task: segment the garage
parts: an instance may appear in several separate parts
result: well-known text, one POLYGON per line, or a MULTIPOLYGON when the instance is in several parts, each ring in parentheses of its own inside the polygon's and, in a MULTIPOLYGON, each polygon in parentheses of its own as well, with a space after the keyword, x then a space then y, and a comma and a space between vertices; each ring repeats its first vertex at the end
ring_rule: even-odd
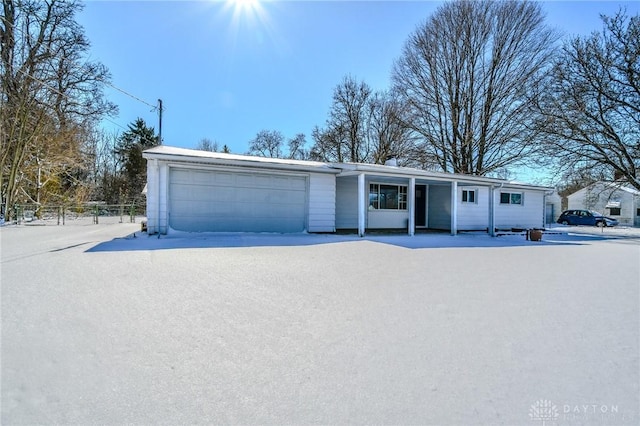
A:
POLYGON ((172 229, 183 231, 198 232, 206 231, 217 232, 302 232, 305 228, 307 197, 307 177, 303 175, 264 173, 249 173, 221 170, 202 170, 171 167, 169 174, 169 224, 172 229))

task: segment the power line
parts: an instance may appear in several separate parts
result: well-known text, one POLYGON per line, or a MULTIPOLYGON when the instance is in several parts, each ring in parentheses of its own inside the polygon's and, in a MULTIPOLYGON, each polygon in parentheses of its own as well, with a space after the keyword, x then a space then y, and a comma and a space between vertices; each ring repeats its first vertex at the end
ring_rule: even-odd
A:
MULTIPOLYGON (((127 96, 152 108, 152 112, 158 109, 158 105, 153 105, 134 95, 116 86, 110 82, 102 80, 102 83, 122 93, 127 96)), ((11 22, 4 17, 0 15, 0 19, 11 26, 14 31, 16 30, 21 33, 23 37, 27 37, 23 29, 17 26, 12 22, 11 22)), ((62 96, 67 96, 63 94, 45 83, 41 81, 40 82, 62 96)), ((18 70, 25 75, 37 81, 39 81, 38 79, 28 74, 21 70, 18 70)))
POLYGON ((132 98, 152 108, 152 111, 154 111, 158 108, 157 105, 153 105, 135 96, 116 86, 109 82, 103 81, 103 83, 132 98))

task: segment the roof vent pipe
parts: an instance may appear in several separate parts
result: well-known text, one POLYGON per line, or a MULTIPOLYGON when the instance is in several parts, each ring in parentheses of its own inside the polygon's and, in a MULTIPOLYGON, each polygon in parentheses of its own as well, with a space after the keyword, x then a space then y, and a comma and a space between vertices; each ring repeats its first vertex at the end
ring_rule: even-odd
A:
POLYGON ((397 165, 397 158, 394 156, 388 156, 385 161, 384 165, 387 166, 392 166, 396 167, 397 165))

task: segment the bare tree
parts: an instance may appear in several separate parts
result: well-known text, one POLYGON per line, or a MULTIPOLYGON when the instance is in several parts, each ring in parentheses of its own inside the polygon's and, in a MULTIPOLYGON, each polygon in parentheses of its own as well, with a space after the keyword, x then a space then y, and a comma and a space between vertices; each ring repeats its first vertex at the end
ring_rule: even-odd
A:
POLYGON ((315 126, 312 132, 312 136, 314 143, 309 152, 309 159, 317 161, 344 162, 345 160, 343 153, 343 142, 342 138, 343 134, 342 129, 338 128, 329 128, 323 129, 317 126, 315 126))
POLYGON ((366 128, 367 143, 371 152, 370 161, 377 164, 383 164, 390 158, 395 158, 399 165, 416 165, 414 158, 415 141, 410 128, 403 123, 404 105, 389 92, 376 92, 369 98, 366 128))
POLYGON ((371 88, 364 82, 358 82, 353 76, 346 76, 333 92, 333 101, 325 129, 316 128, 313 133, 315 145, 312 149, 313 153, 323 160, 341 162, 345 161, 358 162, 367 162, 370 153, 366 141, 367 106, 372 92, 371 88))
POLYGON ((200 150, 214 152, 218 152, 219 150, 219 143, 216 141, 211 141, 213 140, 206 138, 202 138, 196 147, 197 150, 200 150))
POLYGON ((280 131, 274 131, 263 130, 258 133, 254 139, 249 142, 249 154, 265 157, 278 158, 282 158, 282 146, 284 141, 284 137, 280 131))
POLYGON ((121 138, 121 134, 117 132, 107 132, 103 130, 94 130, 89 136, 86 141, 84 151, 85 151, 87 160, 91 162, 89 169, 89 175, 87 182, 91 187, 91 200, 112 203, 118 202, 119 192, 121 188, 125 185, 125 178, 120 172, 122 166, 120 157, 117 153, 118 142, 121 138))
POLYGON ((39 0, 3 0, 0 18, 0 137, 0 188, 4 203, 8 208, 20 199, 39 201, 43 185, 43 173, 51 173, 49 182, 58 181, 59 197, 68 197, 82 175, 78 169, 82 155, 81 147, 89 129, 106 114, 115 113, 116 107, 104 99, 102 90, 109 77, 108 71, 102 64, 88 60, 86 56, 89 46, 82 29, 74 20, 74 14, 82 8, 77 1, 39 0))
POLYGON ((544 25, 544 16, 538 3, 527 1, 461 0, 444 4, 410 36, 399 59, 395 64, 392 77, 394 88, 407 106, 405 122, 416 134, 423 149, 424 164, 436 163, 442 171, 480 175, 486 175, 499 169, 526 161, 537 150, 540 137, 531 124, 533 120, 530 95, 540 79, 552 57, 556 34, 544 25))
POLYGON ((308 151, 305 148, 306 142, 306 138, 303 133, 299 133, 293 138, 288 140, 289 156, 287 156, 291 159, 304 160, 308 159, 309 155, 308 151))
POLYGON ((544 115, 539 127, 548 136, 546 148, 556 158, 558 168, 569 176, 588 169, 590 177, 609 180, 621 178, 640 190, 640 16, 629 17, 622 11, 612 17, 603 17, 604 27, 601 33, 595 33, 588 37, 575 37, 566 43, 551 75, 552 87, 539 104, 544 115))

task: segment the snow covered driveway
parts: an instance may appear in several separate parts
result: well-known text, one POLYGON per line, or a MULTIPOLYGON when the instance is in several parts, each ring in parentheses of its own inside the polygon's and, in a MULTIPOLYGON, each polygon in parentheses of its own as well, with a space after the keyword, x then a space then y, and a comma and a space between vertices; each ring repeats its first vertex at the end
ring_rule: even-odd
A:
POLYGON ((2 424, 195 424, 199 423, 264 424, 500 424, 511 425, 638 424, 640 420, 640 312, 640 239, 605 235, 545 235, 543 243, 528 242, 521 236, 491 238, 485 235, 438 235, 357 237, 330 235, 271 236, 246 234, 156 237, 132 236, 138 224, 1 228, 2 328, 2 424))

